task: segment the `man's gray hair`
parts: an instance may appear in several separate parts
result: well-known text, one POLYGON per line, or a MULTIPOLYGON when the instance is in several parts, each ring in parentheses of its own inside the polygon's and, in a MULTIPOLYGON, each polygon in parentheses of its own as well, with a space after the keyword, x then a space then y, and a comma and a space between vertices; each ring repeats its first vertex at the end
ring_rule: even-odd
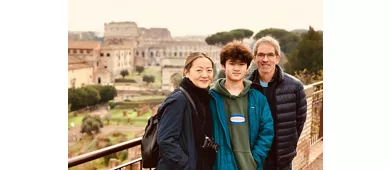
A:
POLYGON ((257 52, 259 45, 265 43, 271 45, 275 48, 275 53, 280 56, 281 52, 280 46, 278 41, 276 39, 269 35, 268 35, 264 37, 263 37, 256 41, 256 42, 253 49, 254 50, 254 54, 256 57, 257 53, 257 52))

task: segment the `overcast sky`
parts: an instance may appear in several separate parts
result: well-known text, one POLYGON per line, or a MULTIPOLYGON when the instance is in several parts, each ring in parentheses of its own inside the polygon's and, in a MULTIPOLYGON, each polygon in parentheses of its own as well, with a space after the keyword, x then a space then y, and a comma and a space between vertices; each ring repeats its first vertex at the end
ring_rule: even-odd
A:
POLYGON ((187 0, 140 0, 136 1, 132 0, 68 0, 68 31, 91 31, 104 32, 104 24, 113 21, 135 21, 139 27, 151 28, 150 27, 168 28, 172 36, 195 35, 209 35, 221 31, 227 31, 238 28, 248 28, 256 33, 263 29, 272 27, 285 29, 289 31, 295 29, 308 29, 310 24, 315 30, 323 29, 322 8, 322 0, 237 0, 233 1, 223 0, 196 0, 191 1, 187 0))

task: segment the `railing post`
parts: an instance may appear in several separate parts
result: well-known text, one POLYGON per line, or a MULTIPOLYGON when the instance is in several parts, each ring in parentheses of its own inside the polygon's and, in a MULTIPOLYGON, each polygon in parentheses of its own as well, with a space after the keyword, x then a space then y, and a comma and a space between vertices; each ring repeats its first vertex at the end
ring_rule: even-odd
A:
POLYGON ((323 137, 323 100, 322 98, 320 113, 320 129, 319 136, 320 138, 323 137))

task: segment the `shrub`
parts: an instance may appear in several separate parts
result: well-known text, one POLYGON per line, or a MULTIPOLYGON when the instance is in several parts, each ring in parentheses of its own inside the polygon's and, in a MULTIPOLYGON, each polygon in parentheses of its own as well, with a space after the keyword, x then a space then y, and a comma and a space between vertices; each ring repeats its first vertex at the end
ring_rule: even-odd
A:
POLYGON ((108 103, 108 104, 110 107, 110 109, 114 109, 116 105, 116 104, 113 100, 109 100, 108 103))
POLYGON ((94 116, 88 115, 84 117, 82 121, 81 129, 80 133, 87 133, 88 135, 92 135, 93 132, 98 133, 100 132, 100 128, 104 127, 103 126, 103 123, 100 117, 98 116, 94 116))
POLYGON ((103 86, 100 92, 101 100, 101 102, 108 102, 109 100, 113 100, 116 95, 117 97, 117 91, 115 87, 114 86, 106 85, 107 86, 103 86))

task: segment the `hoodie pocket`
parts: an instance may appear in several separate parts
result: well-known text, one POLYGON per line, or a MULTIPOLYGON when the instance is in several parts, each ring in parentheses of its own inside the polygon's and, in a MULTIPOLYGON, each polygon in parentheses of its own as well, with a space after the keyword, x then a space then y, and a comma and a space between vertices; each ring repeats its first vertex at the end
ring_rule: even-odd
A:
POLYGON ((257 164, 253 157, 251 152, 241 151, 234 151, 235 153, 235 157, 238 167, 238 169, 249 169, 247 170, 255 169, 253 170, 257 169, 257 164))

